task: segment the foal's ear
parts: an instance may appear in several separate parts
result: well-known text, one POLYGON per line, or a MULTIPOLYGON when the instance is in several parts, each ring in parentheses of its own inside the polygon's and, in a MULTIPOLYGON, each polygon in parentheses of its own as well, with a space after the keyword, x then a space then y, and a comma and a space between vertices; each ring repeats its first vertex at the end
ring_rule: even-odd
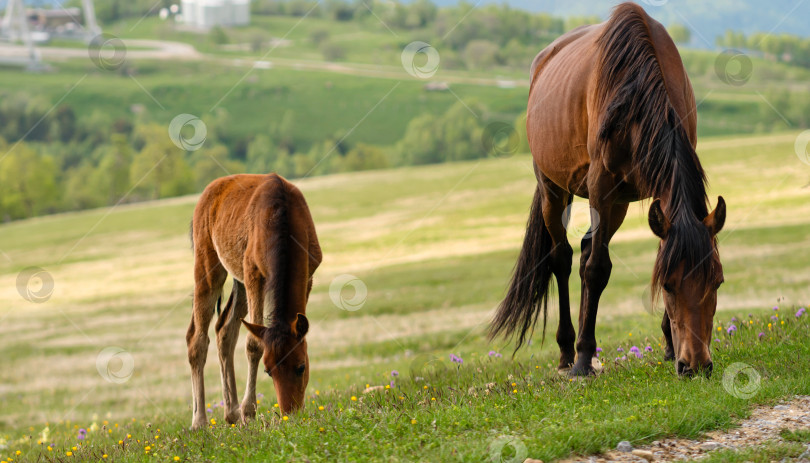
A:
POLYGON ((298 312, 296 320, 292 324, 292 330, 293 334, 297 336, 298 339, 302 339, 307 333, 309 328, 309 324, 308 320, 304 314, 298 312))
POLYGON ((722 196, 719 196, 717 205, 714 211, 707 215, 703 222, 709 230, 712 236, 713 236, 720 232, 724 225, 726 217, 726 205, 722 196))
POLYGON ((671 224, 664 214, 660 204, 660 199, 655 199, 650 207, 648 218, 648 222, 651 229, 655 235, 664 240, 668 234, 671 224))
POLYGON ((265 326, 261 325, 254 324, 247 322, 242 318, 241 322, 245 325, 249 332, 260 340, 262 340, 267 329, 265 326))

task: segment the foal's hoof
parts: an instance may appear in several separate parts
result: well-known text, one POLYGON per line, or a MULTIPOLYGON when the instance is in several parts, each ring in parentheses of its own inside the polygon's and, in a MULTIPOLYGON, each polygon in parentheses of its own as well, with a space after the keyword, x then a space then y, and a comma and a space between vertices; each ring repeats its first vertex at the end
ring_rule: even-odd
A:
POLYGON ((208 424, 205 418, 194 418, 192 422, 190 429, 190 430, 194 431, 196 430, 203 429, 208 424))
POLYGON ((667 361, 674 361, 675 359, 675 357, 674 352, 670 351, 666 351, 664 356, 664 360, 667 361))

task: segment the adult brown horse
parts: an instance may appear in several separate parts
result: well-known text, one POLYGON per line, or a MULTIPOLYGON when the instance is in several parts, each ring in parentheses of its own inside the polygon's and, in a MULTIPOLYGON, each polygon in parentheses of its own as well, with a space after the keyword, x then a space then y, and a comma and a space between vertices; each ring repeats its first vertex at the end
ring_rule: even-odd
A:
POLYGON ((593 373, 591 361, 596 349, 595 327, 599 298, 609 279, 612 267, 608 244, 626 216, 629 202, 655 197, 649 212, 649 227, 661 239, 652 277, 653 294, 664 291, 665 311, 662 324, 668 359, 677 359, 677 372, 682 375, 712 371, 710 341, 718 287, 724 280, 715 237, 724 224, 726 208, 721 196, 714 212, 708 213, 705 175, 696 153, 696 107, 693 91, 676 47, 663 26, 634 3, 623 3, 615 8, 608 22, 577 28, 557 39, 536 57, 531 68, 531 84, 527 115, 527 131, 538 183, 522 248, 508 292, 490 326, 490 336, 518 334, 517 349, 536 323, 541 307, 545 318, 552 274, 559 288, 560 318, 556 337, 561 353, 559 367, 577 376, 593 373), (588 199, 591 209, 591 228, 582 241, 580 272, 582 287, 576 354, 574 348, 575 334, 569 311, 568 279, 571 271, 573 251, 565 236, 573 194, 588 199))
POLYGON ((223 388, 225 419, 229 424, 254 418, 256 413, 256 382, 258 363, 263 354, 264 371, 272 377, 281 412, 288 413, 302 406, 309 375, 309 362, 305 337, 309 326, 305 311, 312 284, 312 276, 319 265, 322 257, 314 225, 305 198, 296 187, 276 174, 263 175, 233 175, 215 180, 203 192, 194 212, 191 234, 195 258, 193 312, 186 338, 192 374, 193 409, 192 430, 207 425, 203 373, 209 343, 208 329, 215 310, 219 311, 223 285, 229 273, 234 277, 234 285, 230 297, 216 323, 217 342, 223 388), (246 349, 249 366, 247 384, 240 411, 237 399, 233 359, 241 321, 249 331, 246 349), (263 324, 265 305, 271 306, 268 325, 263 324), (251 323, 242 320, 249 312, 251 323))

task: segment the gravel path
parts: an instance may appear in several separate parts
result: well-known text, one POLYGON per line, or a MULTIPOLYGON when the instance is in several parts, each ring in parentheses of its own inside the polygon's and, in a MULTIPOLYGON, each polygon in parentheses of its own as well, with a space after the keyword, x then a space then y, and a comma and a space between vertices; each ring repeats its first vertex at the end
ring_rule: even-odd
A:
MULTIPOLYGON (((810 429, 810 396, 796 396, 791 401, 772 407, 761 407, 754 410, 750 418, 742 422, 740 426, 727 432, 715 431, 707 433, 705 440, 692 440, 675 438, 655 441, 648 445, 633 449, 628 442, 621 442, 617 449, 598 456, 584 457, 562 460, 567 463, 584 462, 604 463, 611 462, 630 462, 696 460, 706 456, 707 452, 720 449, 740 449, 762 445, 767 441, 781 441, 780 430, 810 429)), ((798 461, 810 463, 810 458, 803 458, 798 461)), ((805 455, 810 455, 810 447, 805 455)))

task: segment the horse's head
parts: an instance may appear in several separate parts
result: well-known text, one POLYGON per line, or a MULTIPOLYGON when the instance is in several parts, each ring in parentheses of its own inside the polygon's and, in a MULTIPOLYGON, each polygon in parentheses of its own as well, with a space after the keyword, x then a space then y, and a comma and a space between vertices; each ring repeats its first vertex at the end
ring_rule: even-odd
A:
POLYGON ((715 237, 722 228, 725 220, 726 210, 724 199, 719 196, 717 208, 700 221, 695 219, 671 221, 664 213, 659 200, 652 202, 648 219, 652 231, 662 240, 653 273, 653 290, 662 289, 666 312, 670 319, 672 340, 678 375, 690 376, 700 371, 709 377, 713 366, 709 347, 712 339, 713 318, 716 310, 718 288, 724 280, 715 237))
POLYGON ((263 362, 265 371, 273 380, 279 406, 282 413, 290 413, 302 407, 304 403, 304 396, 309 377, 309 363, 307 351, 306 335, 309 327, 308 320, 304 314, 298 313, 296 319, 291 323, 275 322, 269 327, 249 323, 243 320, 250 333, 260 339, 264 349, 263 362))

